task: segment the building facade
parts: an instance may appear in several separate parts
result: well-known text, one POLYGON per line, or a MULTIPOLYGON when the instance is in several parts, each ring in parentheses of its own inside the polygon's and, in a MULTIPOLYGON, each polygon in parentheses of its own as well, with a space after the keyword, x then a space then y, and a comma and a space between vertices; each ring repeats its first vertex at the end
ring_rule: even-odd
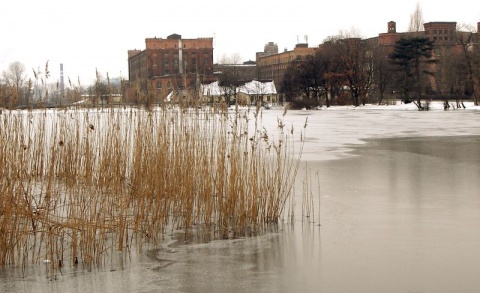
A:
MULTIPOLYGON (((477 25, 477 32, 469 32, 458 30, 456 22, 449 22, 441 21, 424 23, 424 30, 416 32, 404 32, 400 33, 396 32, 396 23, 392 21, 388 23, 388 32, 379 34, 378 38, 372 38, 378 45, 388 47, 392 51, 396 42, 402 38, 413 36, 429 38, 428 39, 433 42, 432 60, 436 61, 429 64, 428 71, 432 73, 429 77, 429 87, 431 92, 438 96, 445 95, 452 91, 452 86, 447 84, 450 79, 448 66, 454 66, 453 60, 464 53, 465 45, 471 48, 479 45, 479 37, 480 21, 477 25), (468 45, 463 42, 468 42, 468 45)), ((457 94, 470 91, 464 87, 456 90, 457 94)))
POLYGON ((308 47, 308 43, 298 43, 293 50, 275 54, 271 54, 270 52, 257 53, 256 57, 257 69, 257 76, 259 80, 273 80, 277 88, 279 93, 282 93, 282 84, 285 73, 292 62, 299 62, 306 60, 307 56, 313 56, 319 48, 317 47, 308 47))
POLYGON ((144 91, 155 91, 156 98, 164 98, 173 91, 181 95, 186 95, 196 91, 201 83, 209 83, 214 79, 213 70, 213 38, 182 39, 181 35, 176 34, 172 34, 165 39, 161 38, 145 38, 146 50, 128 50, 128 73, 129 79, 127 87, 127 95, 134 98, 139 87, 144 91))

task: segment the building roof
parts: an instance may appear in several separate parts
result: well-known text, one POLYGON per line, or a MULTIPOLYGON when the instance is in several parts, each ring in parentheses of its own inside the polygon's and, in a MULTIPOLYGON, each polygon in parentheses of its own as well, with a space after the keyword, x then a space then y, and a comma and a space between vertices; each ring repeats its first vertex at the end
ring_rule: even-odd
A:
POLYGON ((238 92, 239 92, 250 95, 275 94, 277 93, 275 85, 273 81, 266 82, 262 82, 255 80, 253 80, 249 82, 238 88, 238 92))
MULTIPOLYGON (((277 94, 275 85, 273 81, 265 82, 258 81, 256 80, 252 80, 237 88, 237 93, 243 93, 249 95, 258 95, 273 94, 277 94)), ((218 81, 201 86, 201 91, 204 96, 222 96, 225 92, 220 85, 218 81)))
POLYGON ((203 96, 221 96, 223 93, 219 85, 219 82, 217 81, 214 82, 209 84, 202 84, 201 87, 201 91, 203 96))

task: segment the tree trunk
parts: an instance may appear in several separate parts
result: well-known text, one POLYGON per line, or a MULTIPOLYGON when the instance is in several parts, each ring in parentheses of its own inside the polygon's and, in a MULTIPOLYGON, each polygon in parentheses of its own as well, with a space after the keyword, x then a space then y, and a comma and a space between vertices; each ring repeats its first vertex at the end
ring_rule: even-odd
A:
POLYGON ((329 108, 331 106, 329 97, 328 96, 328 92, 330 91, 326 90, 325 93, 325 99, 326 107, 329 108))
POLYGON ((479 106, 480 98, 480 93, 479 78, 475 78, 475 76, 472 81, 473 81, 473 92, 472 96, 473 100, 475 106, 479 106))

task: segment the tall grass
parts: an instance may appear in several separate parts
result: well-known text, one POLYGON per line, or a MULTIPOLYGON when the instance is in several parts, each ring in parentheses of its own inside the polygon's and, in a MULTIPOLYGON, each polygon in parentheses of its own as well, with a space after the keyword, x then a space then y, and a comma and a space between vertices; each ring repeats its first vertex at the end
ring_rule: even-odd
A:
POLYGON ((269 133, 262 127, 260 110, 228 113, 217 108, 203 111, 188 109, 159 109, 148 111, 137 109, 111 109, 107 111, 79 110, 5 111, 0 118, 0 265, 19 265, 23 267, 48 260, 47 271, 52 276, 65 265, 83 265, 89 267, 105 263, 107 255, 137 247, 158 244, 166 234, 181 229, 186 240, 195 235, 205 240, 232 238, 259 234, 280 219, 289 203, 298 168, 302 145, 294 146, 293 129, 288 131, 279 117, 277 133, 269 133))

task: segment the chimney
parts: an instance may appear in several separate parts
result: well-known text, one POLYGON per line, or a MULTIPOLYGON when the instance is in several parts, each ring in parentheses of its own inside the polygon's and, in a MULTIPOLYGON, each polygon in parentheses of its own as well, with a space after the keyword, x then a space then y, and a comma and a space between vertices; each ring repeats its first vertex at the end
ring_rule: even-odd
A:
POLYGON ((64 78, 63 67, 63 63, 61 63, 60 66, 60 87, 61 93, 61 97, 63 100, 65 96, 64 89, 64 78))

